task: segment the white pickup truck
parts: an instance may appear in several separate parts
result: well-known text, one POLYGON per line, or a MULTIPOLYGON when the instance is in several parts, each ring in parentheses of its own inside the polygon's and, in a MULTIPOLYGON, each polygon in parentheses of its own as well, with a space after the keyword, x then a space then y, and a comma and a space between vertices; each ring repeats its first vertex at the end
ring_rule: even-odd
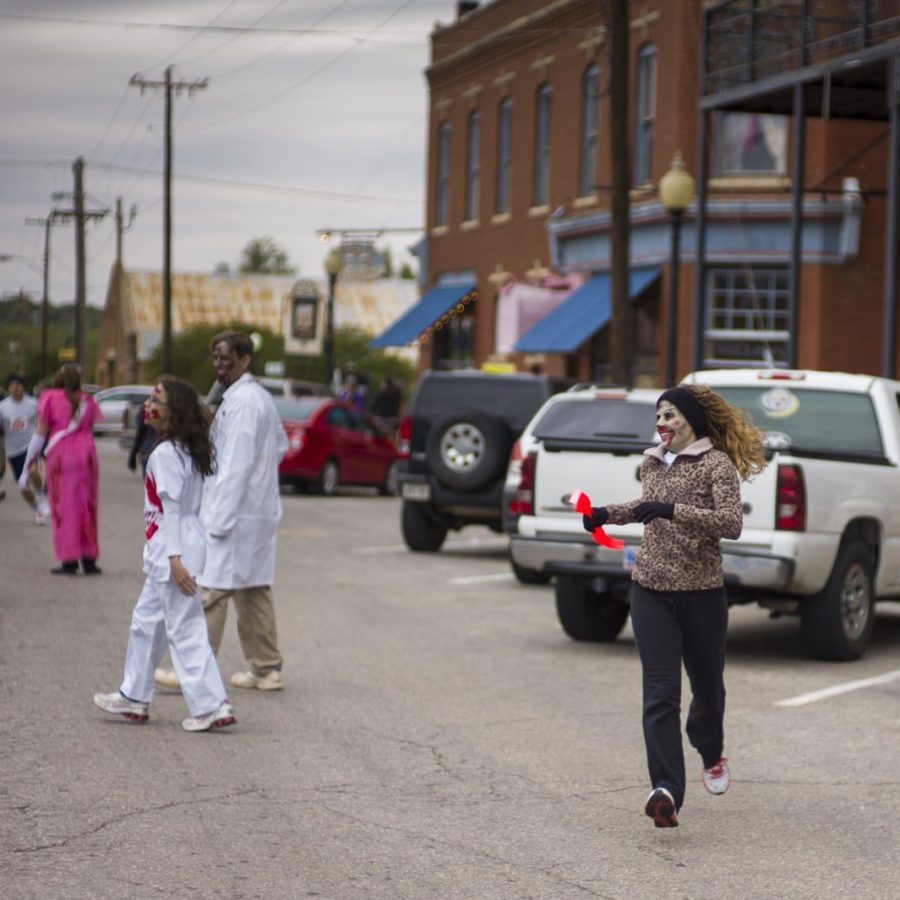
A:
MULTIPOLYGON (((723 562, 730 603, 755 602, 777 613, 800 613, 802 638, 810 655, 824 659, 860 658, 873 633, 875 600, 900 599, 900 382, 871 376, 825 372, 751 369, 701 371, 684 381, 708 384, 745 412, 767 433, 768 469, 742 487, 745 526, 739 540, 722 542, 723 562)), ((628 585, 643 526, 607 526, 608 533, 627 542, 624 552, 595 545, 567 501, 576 488, 587 492, 596 506, 640 497, 639 471, 643 450, 655 440, 655 391, 617 392, 589 387, 551 398, 526 428, 527 452, 532 453, 527 481, 515 495, 518 527, 510 539, 513 565, 555 577, 557 609, 564 630, 575 640, 614 640, 626 622, 628 585)))

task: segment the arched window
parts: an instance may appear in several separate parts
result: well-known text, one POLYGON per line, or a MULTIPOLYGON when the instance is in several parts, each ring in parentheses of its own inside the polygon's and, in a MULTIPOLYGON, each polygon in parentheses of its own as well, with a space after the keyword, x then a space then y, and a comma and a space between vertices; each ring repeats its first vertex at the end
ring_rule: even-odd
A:
POLYGON ((469 115, 468 124, 466 197, 465 220, 474 220, 479 218, 479 202, 481 177, 480 158, 481 136, 481 111, 475 110, 469 115))
POLYGON ((594 63, 584 71, 582 78, 582 118, 581 141, 581 161, 579 179, 579 196, 593 195, 597 170, 599 125, 600 68, 594 63))
POLYGON ((636 151, 634 180, 636 185, 646 184, 652 180, 652 166, 653 144, 656 110, 657 52, 655 46, 651 44, 642 48, 639 54, 637 88, 637 116, 636 151))
POLYGON ((538 89, 536 111, 534 183, 534 206, 543 206, 549 203, 550 170, 551 106, 553 89, 549 83, 545 83, 538 89))
POLYGON ((450 167, 451 128, 449 122, 444 122, 439 126, 438 139, 438 176, 436 214, 435 225, 440 226, 447 225, 448 219, 450 167))
POLYGON ((497 186, 495 212, 499 214, 510 212, 511 203, 512 144, 512 127, 513 105, 512 99, 507 97, 500 102, 498 109, 497 166, 497 186))

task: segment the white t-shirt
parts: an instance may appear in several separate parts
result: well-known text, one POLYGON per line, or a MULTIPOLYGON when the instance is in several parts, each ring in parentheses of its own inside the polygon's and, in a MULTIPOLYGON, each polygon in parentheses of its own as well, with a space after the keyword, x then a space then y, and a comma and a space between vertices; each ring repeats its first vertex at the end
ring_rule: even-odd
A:
POLYGON ((7 457, 14 457, 23 454, 27 451, 30 440, 34 432, 38 409, 38 401, 30 395, 25 395, 21 401, 17 401, 10 395, 0 402, 0 430, 5 436, 7 457))
POLYGON ((178 556, 189 573, 197 577, 203 570, 206 552, 205 534, 199 519, 203 479, 193 466, 190 456, 183 448, 170 441, 165 441, 157 445, 149 457, 145 481, 145 542, 143 554, 143 573, 155 581, 168 581, 170 577, 169 556, 178 556))
POLYGON ((670 451, 665 451, 664 456, 664 463, 668 469, 671 466, 677 457, 678 454, 670 451))

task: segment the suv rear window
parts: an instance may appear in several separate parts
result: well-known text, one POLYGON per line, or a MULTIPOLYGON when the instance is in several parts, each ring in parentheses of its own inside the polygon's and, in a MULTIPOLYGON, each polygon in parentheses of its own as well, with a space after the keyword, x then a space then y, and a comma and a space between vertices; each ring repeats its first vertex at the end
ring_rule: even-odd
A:
POLYGON ((549 406, 534 428, 534 436, 540 440, 575 441, 609 444, 620 444, 630 448, 636 445, 644 448, 652 444, 655 432, 655 405, 651 403, 630 402, 626 400, 597 399, 590 401, 557 402, 549 406))
POLYGON ((748 413, 754 424, 768 432, 767 445, 773 449, 788 449, 800 453, 804 452, 878 458, 884 455, 883 444, 873 403, 867 394, 781 387, 730 387, 713 387, 728 401, 748 413))
POLYGON ((500 378, 487 377, 483 379, 432 379, 423 381, 416 395, 413 405, 414 411, 422 409, 435 418, 464 409, 510 420, 521 420, 527 422, 546 397, 549 390, 538 380, 514 381, 500 378))

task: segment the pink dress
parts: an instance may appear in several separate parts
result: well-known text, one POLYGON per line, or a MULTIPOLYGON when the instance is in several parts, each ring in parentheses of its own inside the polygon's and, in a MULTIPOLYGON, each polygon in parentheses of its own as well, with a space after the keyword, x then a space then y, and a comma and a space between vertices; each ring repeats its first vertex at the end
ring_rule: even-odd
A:
POLYGON ((46 389, 40 395, 38 417, 48 428, 47 461, 47 486, 52 515, 55 556, 59 562, 77 561, 84 558, 95 559, 99 556, 98 531, 98 496, 99 466, 93 434, 93 423, 103 417, 95 400, 87 394, 81 394, 80 416, 73 426, 71 404, 63 389, 46 389))

